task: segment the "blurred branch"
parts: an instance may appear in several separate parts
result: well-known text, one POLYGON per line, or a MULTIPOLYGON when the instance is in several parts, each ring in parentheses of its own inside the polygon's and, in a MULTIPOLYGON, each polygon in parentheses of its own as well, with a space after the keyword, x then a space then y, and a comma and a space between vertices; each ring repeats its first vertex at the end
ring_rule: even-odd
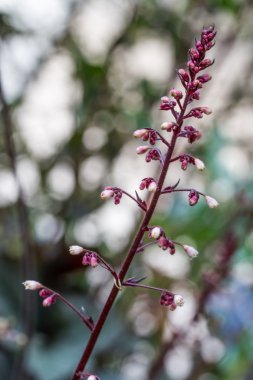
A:
MULTIPOLYGON (((28 211, 24 201, 24 198, 21 186, 18 178, 16 162, 16 149, 13 137, 14 126, 12 120, 10 107, 6 100, 3 90, 1 76, 1 71, 0 73, 0 92, 1 114, 2 124, 3 128, 4 142, 12 171, 15 178, 18 192, 17 204, 16 205, 18 222, 22 245, 21 267, 22 277, 24 279, 32 279, 36 277, 36 266, 34 257, 32 240, 30 232, 29 223, 28 211)), ((19 353, 13 373, 13 379, 20 379, 25 380, 22 376, 25 353, 34 331, 36 315, 36 305, 33 294, 24 295, 23 288, 21 297, 22 303, 22 320, 23 330, 27 337, 27 342, 26 349, 24 349, 19 353)))
MULTIPOLYGON (((194 315, 189 325, 194 324, 199 318, 204 311, 206 305, 210 297, 219 287, 224 280, 228 277, 232 259, 240 242, 238 237, 236 235, 234 226, 238 219, 244 216, 252 216, 253 211, 250 202, 245 202, 244 207, 238 211, 230 221, 230 224, 224 236, 222 247, 212 271, 204 273, 202 290, 199 296, 198 306, 194 315)), ((151 366, 146 380, 152 380, 158 377, 163 368, 165 359, 168 353, 173 350, 174 347, 184 340, 187 335, 187 328, 186 330, 174 331, 170 340, 166 342, 161 346, 160 351, 151 366)), ((252 219, 249 218, 248 230, 252 228, 252 219)), ((244 202, 243 196, 239 195, 239 202, 244 202)), ((194 379, 197 377, 193 376, 190 378, 194 379)))

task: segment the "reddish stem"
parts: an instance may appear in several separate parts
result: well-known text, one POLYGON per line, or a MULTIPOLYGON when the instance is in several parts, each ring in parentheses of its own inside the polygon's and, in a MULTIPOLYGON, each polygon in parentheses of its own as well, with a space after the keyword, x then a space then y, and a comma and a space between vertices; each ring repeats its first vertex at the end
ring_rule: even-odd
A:
POLYGON ((74 305, 63 296, 59 293, 58 293, 51 289, 43 286, 43 287, 54 295, 58 298, 70 308, 74 311, 86 326, 92 331, 94 327, 94 325, 91 319, 82 314, 74 305))
POLYGON ((165 292, 170 294, 174 296, 174 293, 170 292, 166 289, 155 287, 148 285, 136 283, 132 282, 128 280, 122 283, 123 286, 133 287, 137 287, 147 289, 154 290, 160 292, 165 292))
MULTIPOLYGON (((173 189, 165 190, 161 191, 161 194, 166 194, 176 192, 190 192, 192 189, 193 191, 193 189, 189 188, 184 188, 186 189, 173 189)), ((201 191, 200 193, 199 191, 194 189, 195 192, 198 193, 200 195, 205 197, 205 193, 204 195, 201 191)))
MULTIPOLYGON (((139 229, 134 239, 127 255, 122 265, 118 276, 121 283, 122 283, 127 272, 138 249, 142 240, 147 227, 151 219, 159 199, 169 166, 170 162, 176 143, 178 135, 182 125, 185 112, 187 107, 189 95, 187 90, 182 109, 179 116, 174 112, 173 113, 178 125, 178 129, 174 131, 170 142, 170 146, 168 149, 158 182, 156 191, 152 198, 149 206, 140 225, 139 229)), ((86 365, 93 351, 94 347, 102 329, 112 307, 120 289, 115 285, 114 285, 101 312, 97 322, 91 334, 82 356, 73 375, 72 380, 78 380, 80 372, 84 371, 86 365)))

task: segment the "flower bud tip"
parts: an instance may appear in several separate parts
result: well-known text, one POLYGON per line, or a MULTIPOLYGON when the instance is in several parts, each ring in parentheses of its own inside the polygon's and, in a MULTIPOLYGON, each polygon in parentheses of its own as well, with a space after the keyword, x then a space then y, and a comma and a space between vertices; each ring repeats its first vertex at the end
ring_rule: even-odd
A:
POLYGON ((155 192, 157 189, 157 185, 155 181, 153 181, 149 184, 148 189, 148 191, 151 192, 155 192))
POLYGON ((197 158, 195 158, 194 161, 195 164, 197 169, 201 171, 205 169, 205 165, 204 162, 197 158))
POLYGON ((26 291, 27 290, 37 290, 42 288, 44 286, 38 282, 32 280, 28 280, 22 283, 24 286, 26 291))
POLYGON ((206 202, 209 208, 214 208, 218 207, 219 204, 217 200, 209 196, 205 196, 206 202))
POLYGON ((134 131, 133 135, 135 138, 139 138, 143 137, 146 133, 147 132, 146 129, 142 129, 134 131))
POLYGON ((69 247, 69 253, 72 255, 78 255, 84 251, 84 250, 81 246, 75 245, 73 245, 69 247))
POLYGON ((178 306, 182 307, 184 304, 184 300, 182 296, 177 294, 174 296, 174 303, 178 306))
POLYGON ((138 154, 142 154, 146 153, 149 148, 148 146, 139 146, 138 148, 137 146, 136 153, 138 154))
POLYGON ((194 247, 186 245, 183 245, 183 248, 188 255, 189 257, 193 258, 197 257, 199 253, 194 247))
POLYGON ((151 238, 152 238, 156 239, 160 237, 162 231, 160 227, 155 227, 151 229, 150 234, 151 238))
POLYGON ((102 191, 100 195, 100 197, 102 200, 106 200, 112 197, 113 197, 114 193, 114 191, 112 190, 107 189, 103 191, 102 191))

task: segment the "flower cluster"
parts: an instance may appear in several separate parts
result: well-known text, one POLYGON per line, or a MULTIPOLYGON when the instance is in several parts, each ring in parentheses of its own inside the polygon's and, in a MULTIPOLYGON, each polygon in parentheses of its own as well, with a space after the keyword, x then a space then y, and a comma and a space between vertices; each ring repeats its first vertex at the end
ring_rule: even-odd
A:
POLYGON ((77 380, 77 376, 91 380, 99 380, 97 376, 84 372, 84 362, 90 357, 97 338, 119 291, 124 287, 137 287, 159 291, 161 295, 160 304, 167 307, 172 311, 184 304, 184 300, 181 295, 172 293, 167 290, 141 284, 144 278, 139 279, 133 278, 125 281, 126 274, 137 253, 143 252, 148 245, 155 243, 163 250, 168 250, 171 255, 175 255, 175 245, 180 246, 190 258, 195 258, 198 254, 197 249, 169 238, 160 226, 149 226, 160 196, 180 191, 188 194, 189 205, 194 206, 198 203, 200 196, 204 197, 208 206, 212 208, 218 207, 218 202, 213 198, 193 189, 178 189, 179 180, 175 185, 164 187, 167 172, 171 163, 176 161, 180 162, 182 170, 186 170, 189 165, 195 165, 198 170, 202 170, 206 167, 201 160, 184 153, 174 157, 176 143, 178 138, 186 138, 190 144, 201 138, 202 133, 193 126, 183 124, 190 118, 200 119, 205 115, 210 115, 212 111, 209 107, 203 106, 187 109, 194 102, 200 99, 201 90, 211 79, 210 75, 202 71, 212 65, 214 61, 206 58, 206 54, 214 44, 215 31, 213 25, 202 30, 200 39, 195 41, 195 46, 189 50, 189 58, 186 69, 180 68, 177 73, 184 90, 172 88, 167 95, 161 98, 160 110, 167 112, 173 119, 164 122, 161 126, 162 133, 148 127, 137 130, 133 133, 134 137, 148 143, 137 147, 136 151, 137 155, 145 155, 146 162, 159 161, 160 170, 159 179, 147 177, 140 181, 139 190, 147 189, 151 194, 147 201, 141 199, 136 190, 135 197, 119 187, 105 187, 100 196, 102 200, 113 199, 117 206, 120 202, 123 194, 131 198, 145 214, 127 254, 118 272, 99 254, 76 245, 71 246, 69 250, 72 255, 82 254, 82 265, 94 267, 98 265, 110 272, 114 280, 113 287, 97 322, 94 326, 93 319, 80 312, 61 295, 34 281, 28 281, 24 283, 26 289, 35 290, 40 290, 40 295, 43 299, 43 306, 51 306, 58 298, 76 312, 92 333, 86 349, 74 375, 73 380, 77 380), (148 238, 154 240, 146 244, 146 232, 148 232, 148 238), (161 145, 161 151, 156 145, 157 140, 161 145))
POLYGON ((105 188, 102 192, 100 196, 102 200, 106 200, 113 197, 114 199, 114 204, 117 205, 119 204, 122 197, 122 190, 117 188, 109 187, 105 187, 105 188))
POLYGON ((148 237, 151 239, 156 239, 158 246, 163 249, 161 250, 165 250, 169 249, 169 252, 172 256, 175 252, 175 244, 167 237, 166 236, 164 230, 160 227, 151 227, 149 228, 148 237))
POLYGON ((182 296, 178 294, 174 294, 170 292, 164 290, 161 294, 160 300, 160 304, 163 306, 168 306, 168 308, 172 311, 174 311, 178 306, 181 307, 184 305, 184 300, 182 296))
POLYGON ((82 260, 82 264, 85 266, 97 267, 96 266, 98 265, 99 261, 97 254, 95 252, 91 252, 87 251, 84 255, 82 260))
POLYGON ((158 137, 157 132, 154 130, 150 128, 145 128, 147 129, 136 130, 133 134, 134 137, 142 139, 142 141, 150 141, 148 142, 152 145, 155 145, 156 141, 158 137))
POLYGON ((38 282, 32 280, 28 280, 24 282, 23 283, 23 284, 26 290, 40 290, 39 293, 40 297, 44 298, 43 299, 42 305, 45 307, 48 307, 55 303, 58 297, 58 295, 52 291, 47 288, 44 288, 44 286, 38 282))
POLYGON ((139 186, 139 189, 142 190, 146 189, 150 192, 155 192, 157 188, 157 183, 154 178, 149 177, 147 178, 142 179, 142 180, 139 186))

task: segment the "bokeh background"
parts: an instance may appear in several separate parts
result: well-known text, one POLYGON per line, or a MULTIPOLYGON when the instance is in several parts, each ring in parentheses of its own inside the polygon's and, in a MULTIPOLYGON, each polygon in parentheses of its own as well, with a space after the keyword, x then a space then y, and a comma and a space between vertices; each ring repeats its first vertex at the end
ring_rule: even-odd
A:
POLYGON ((152 223, 161 225, 174 239, 196 246, 200 252, 199 258, 191 262, 179 248, 173 257, 153 246, 135 260, 128 275, 147 276, 145 283, 167 288, 183 295, 186 301, 185 306, 172 312, 160 307, 158 294, 138 289, 127 289, 120 295, 100 338, 88 368, 103 380, 248 380, 253 379, 253 260, 252 205, 253 107, 253 10, 251 1, 235 0, 86 0, 0 0, 1 119, 0 150, 0 365, 1 380, 66 380, 70 378, 88 338, 88 331, 72 313, 60 302, 45 310, 37 294, 25 292, 20 283, 26 279, 36 279, 62 293, 79 308, 84 307, 95 320, 112 285, 112 278, 102 270, 81 267, 80 259, 68 255, 68 245, 77 244, 98 251, 118 269, 140 219, 140 211, 125 197, 118 207, 111 202, 102 203, 99 196, 104 185, 120 186, 133 194, 142 178, 157 173, 157 162, 147 164, 135 152, 138 143, 130 136, 136 128, 158 127, 167 115, 159 110, 159 98, 177 83, 175 69, 185 65, 187 51, 204 25, 215 24, 218 31, 215 48, 209 54, 217 60, 210 70, 214 78, 204 88, 201 104, 213 108, 213 114, 195 123, 203 132, 203 140, 192 146, 185 144, 180 147, 204 160, 207 168, 204 173, 197 173, 193 166, 183 173, 178 163, 172 166, 166 182, 171 186, 181 177, 181 184, 196 188, 218 199, 221 206, 211 211, 203 201, 193 208, 188 206, 186 194, 163 197, 152 223))

